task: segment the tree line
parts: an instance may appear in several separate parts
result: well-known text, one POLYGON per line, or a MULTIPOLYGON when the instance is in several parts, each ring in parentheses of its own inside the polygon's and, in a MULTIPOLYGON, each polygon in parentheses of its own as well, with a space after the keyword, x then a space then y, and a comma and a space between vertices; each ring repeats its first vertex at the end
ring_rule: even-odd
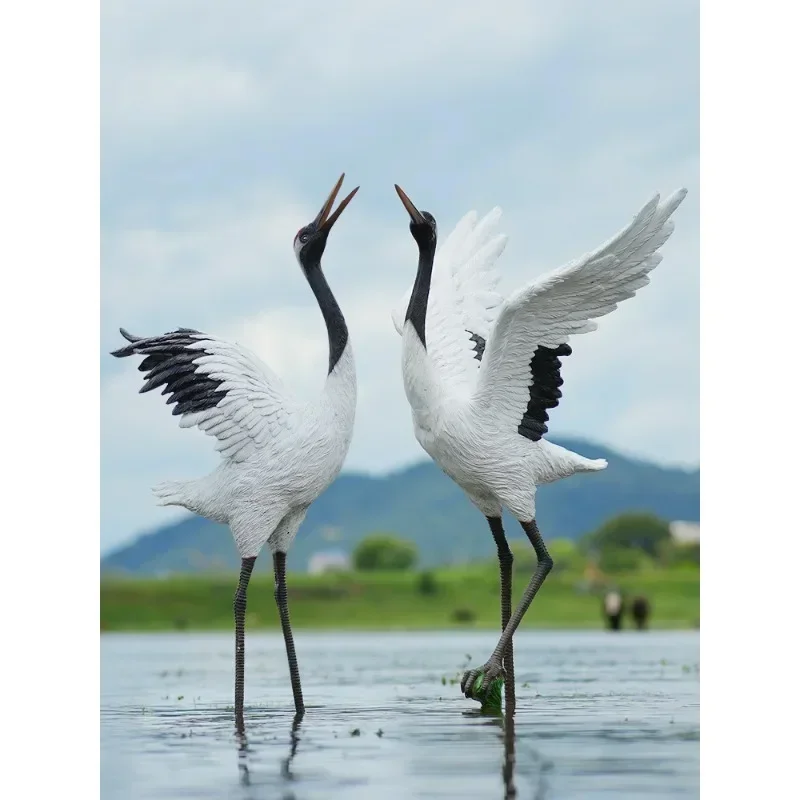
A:
MULTIPOLYGON (((606 573, 617 573, 635 571, 651 566, 670 567, 682 565, 700 565, 700 543, 681 544, 672 538, 668 522, 652 514, 631 512, 618 515, 606 521, 601 527, 577 540, 555 539, 547 543, 557 571, 572 572, 583 571, 590 563, 606 573)), ((353 567, 359 571, 407 571, 418 567, 419 555, 415 542, 388 533, 380 532, 365 537, 355 548, 352 555, 353 567)), ((526 540, 511 538, 510 543, 514 556, 514 570, 521 572, 532 572, 536 562, 535 553, 526 540)))

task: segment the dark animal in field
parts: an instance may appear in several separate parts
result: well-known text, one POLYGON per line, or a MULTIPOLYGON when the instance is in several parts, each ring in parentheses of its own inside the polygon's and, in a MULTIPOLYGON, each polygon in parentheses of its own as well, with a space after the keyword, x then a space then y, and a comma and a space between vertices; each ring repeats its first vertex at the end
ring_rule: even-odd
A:
POLYGON ((637 630, 646 630, 647 624, 651 611, 650 604, 646 597, 642 596, 637 596, 632 600, 630 612, 637 630))

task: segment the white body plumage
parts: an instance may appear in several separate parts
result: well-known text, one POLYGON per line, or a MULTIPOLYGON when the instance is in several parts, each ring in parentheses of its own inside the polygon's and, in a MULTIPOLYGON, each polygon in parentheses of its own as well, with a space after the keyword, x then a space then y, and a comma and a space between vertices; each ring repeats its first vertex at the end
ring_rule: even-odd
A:
POLYGON ((533 519, 535 487, 579 472, 604 469, 607 465, 604 459, 590 460, 544 439, 532 442, 518 435, 515 427, 503 424, 503 418, 485 416, 464 397, 447 391, 441 380, 430 380, 427 392, 420 392, 420 384, 427 370, 420 370, 420 364, 426 360, 424 350, 415 332, 409 325, 403 336, 403 370, 406 393, 411 405, 415 437, 422 447, 449 477, 457 483, 485 516, 498 517, 503 506, 517 518, 525 521, 533 519))
POLYGON ((314 402, 300 403, 290 396, 276 375, 256 356, 237 345, 232 345, 198 334, 195 347, 209 353, 196 361, 197 371, 223 383, 220 388, 227 389, 227 396, 213 409, 183 415, 181 427, 195 426, 216 437, 223 461, 213 473, 197 480, 164 482, 153 489, 161 505, 179 505, 218 522, 229 525, 241 557, 257 556, 266 541, 272 552, 287 551, 311 504, 332 482, 341 470, 352 439, 357 395, 354 359, 349 340, 333 371, 328 375, 322 395, 314 402))
POLYGON ((423 341, 406 313, 413 290, 409 290, 393 314, 394 325, 403 338, 402 366, 406 395, 411 407, 415 435, 421 446, 464 491, 485 516, 498 517, 503 506, 522 522, 535 518, 535 487, 576 473, 605 469, 605 459, 590 460, 541 438, 546 429, 544 407, 554 407, 560 394, 557 356, 573 335, 596 329, 595 319, 606 314, 649 282, 648 273, 662 260, 657 251, 674 230, 669 218, 686 194, 682 189, 660 203, 657 195, 635 217, 631 224, 595 251, 521 288, 504 300, 495 290, 499 278, 494 265, 505 247, 506 237, 495 230, 501 214, 497 208, 479 222, 474 211, 464 216, 437 253, 430 282, 423 341), (545 382, 555 401, 543 407, 540 398, 545 382), (531 360, 540 353, 543 366, 531 360))

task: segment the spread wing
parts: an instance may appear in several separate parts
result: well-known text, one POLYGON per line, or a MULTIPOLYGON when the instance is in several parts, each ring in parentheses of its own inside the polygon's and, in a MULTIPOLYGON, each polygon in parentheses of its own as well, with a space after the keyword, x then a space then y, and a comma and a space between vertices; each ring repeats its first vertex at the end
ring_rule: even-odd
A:
MULTIPOLYGON (((461 218, 437 252, 434 265, 426 322, 427 350, 442 375, 456 382, 474 382, 487 338, 504 299, 496 290, 499 279, 496 263, 507 243, 507 235, 497 232, 502 211, 497 207, 479 220, 476 211, 470 211, 461 218)), ((413 284, 392 312, 395 328, 401 335, 413 284)))
POLYGON ((180 416, 180 427, 196 427, 217 439, 216 449, 223 457, 235 462, 245 461, 259 449, 289 434, 301 408, 287 393, 280 380, 257 356, 239 345, 227 342, 191 329, 181 328, 175 331, 151 338, 135 337, 121 329, 121 333, 130 343, 111 354, 117 357, 140 355, 145 356, 138 369, 145 373, 145 383, 139 391, 144 392, 163 386, 162 394, 168 395, 167 404, 175 404, 172 414, 180 416))
POLYGON ((630 224, 598 249, 548 274, 511 295, 500 309, 487 343, 472 404, 478 414, 496 419, 501 426, 515 427, 522 436, 537 442, 546 432, 547 410, 557 405, 561 392, 560 357, 571 353, 568 343, 571 336, 591 331, 597 327, 596 319, 607 314, 649 282, 648 273, 660 263, 662 256, 657 252, 672 234, 674 225, 670 218, 687 193, 680 189, 661 203, 658 194, 638 212, 630 224))

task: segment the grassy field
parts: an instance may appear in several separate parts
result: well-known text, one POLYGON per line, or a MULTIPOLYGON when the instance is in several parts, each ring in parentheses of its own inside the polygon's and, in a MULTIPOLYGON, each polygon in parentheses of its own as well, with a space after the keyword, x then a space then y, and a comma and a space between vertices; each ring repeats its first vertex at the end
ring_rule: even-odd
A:
MULTIPOLYGON (((345 573, 316 576, 295 573, 287 577, 292 622, 295 628, 320 629, 406 630, 483 627, 497 628, 499 613, 499 577, 495 566, 476 565, 436 570, 426 573, 345 573)), ((101 630, 202 630, 231 628, 233 619, 232 604, 237 575, 210 575, 206 576, 181 576, 152 580, 108 578, 101 581, 101 630)), ((613 583, 626 592, 646 594, 652 606, 651 628, 689 628, 699 625, 699 568, 654 569, 614 577, 613 583)), ((558 628, 602 628, 600 591, 590 589, 579 575, 555 573, 549 576, 523 623, 523 627, 558 628)), ((247 629, 280 627, 270 577, 254 575, 248 591, 247 629)), ((515 602, 519 599, 529 575, 515 574, 515 602)))

